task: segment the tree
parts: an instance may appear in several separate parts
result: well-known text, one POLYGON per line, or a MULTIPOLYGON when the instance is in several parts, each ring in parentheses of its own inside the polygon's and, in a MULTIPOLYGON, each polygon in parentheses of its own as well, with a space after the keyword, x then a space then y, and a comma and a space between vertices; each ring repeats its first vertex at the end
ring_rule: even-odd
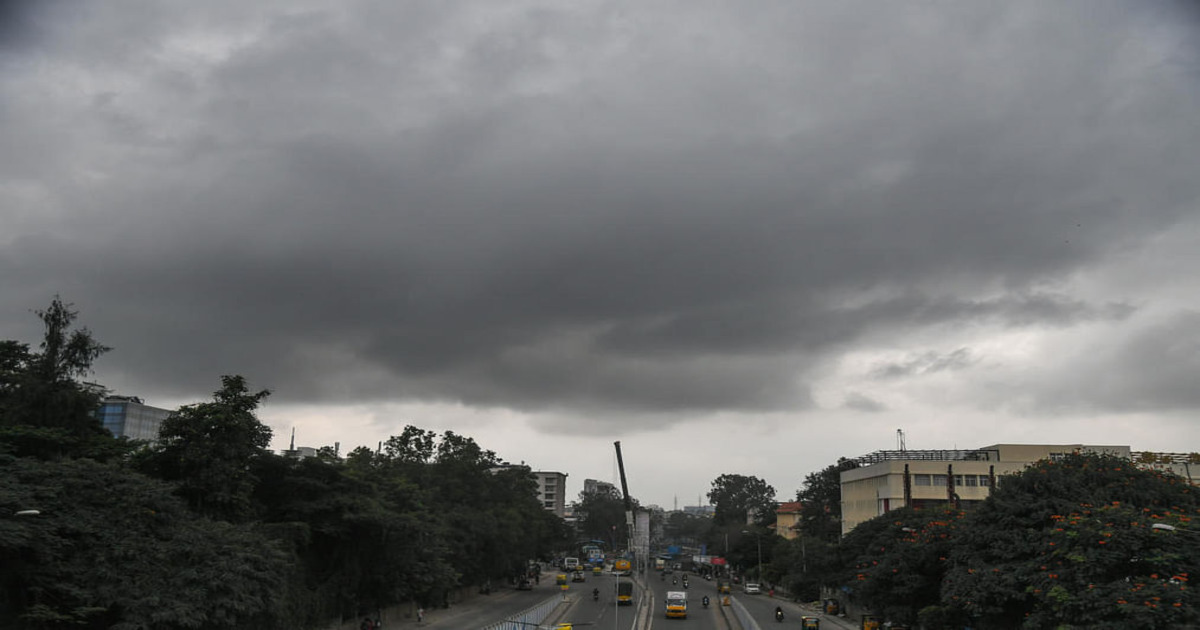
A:
POLYGON ((590 492, 581 492, 575 510, 578 518, 577 529, 580 536, 595 540, 611 541, 617 548, 623 547, 627 535, 625 507, 623 497, 616 489, 607 488, 590 492))
POLYGON ((110 349, 94 340, 87 328, 71 329, 78 313, 56 296, 46 310, 35 311, 45 327, 39 352, 30 352, 28 345, 11 340, 0 343, 0 442, 8 443, 8 449, 19 454, 46 458, 70 455, 110 456, 118 452, 113 438, 103 427, 95 414, 104 391, 101 387, 81 382, 81 378, 91 373, 94 361, 110 349))
POLYGON ((283 587, 295 568, 278 548, 253 528, 239 527, 195 517, 171 492, 171 487, 123 468, 86 459, 48 461, 0 456, 0 494, 4 505, 39 509, 40 516, 0 519, 0 627, 19 629, 114 629, 157 628, 167 630, 284 627, 279 618, 283 587))
POLYGON ((844 539, 841 546, 842 572, 833 575, 833 585, 850 587, 854 601, 891 620, 913 625, 918 621, 920 610, 940 605, 942 581, 947 569, 947 558, 952 551, 962 512, 952 509, 924 509, 902 508, 877 517, 855 527, 844 539))
POLYGON ((733 474, 723 474, 713 481, 707 496, 711 504, 715 506, 714 523, 718 525, 739 524, 746 524, 751 516, 756 524, 765 525, 775 521, 775 489, 764 481, 756 477, 733 474))
POLYGON ((255 482, 249 466, 255 458, 265 455, 272 435, 271 429, 259 421, 254 413, 261 401, 270 395, 268 390, 250 393, 243 376, 222 376, 222 389, 215 391, 213 401, 181 407, 162 422, 159 442, 144 459, 144 469, 164 479, 179 482, 179 493, 195 511, 210 517, 234 521, 247 520, 250 516, 250 496, 255 482))
POLYGON ((811 539, 816 539, 835 543, 841 536, 841 488, 840 477, 841 473, 859 467, 855 461, 843 457, 838 459, 837 463, 829 466, 822 470, 806 476, 803 487, 797 491, 796 500, 801 503, 799 526, 801 535, 811 539))
POLYGON ((963 522, 943 589, 943 602, 976 618, 978 628, 1038 628, 1062 626, 1170 628, 1187 627, 1200 623, 1200 596, 1187 587, 1188 576, 1200 574, 1200 550, 1188 532, 1154 529, 1153 524, 1169 524, 1185 530, 1200 513, 1200 499, 1194 486, 1172 474, 1138 468, 1128 460, 1111 456, 1071 454, 1058 461, 1045 460, 1003 480, 990 497, 963 522))

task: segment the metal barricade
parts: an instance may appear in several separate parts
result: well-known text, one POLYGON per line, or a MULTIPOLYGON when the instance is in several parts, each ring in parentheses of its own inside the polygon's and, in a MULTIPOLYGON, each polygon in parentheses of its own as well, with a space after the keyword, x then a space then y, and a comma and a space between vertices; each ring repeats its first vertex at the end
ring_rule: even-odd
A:
POLYGON ((480 630, 534 630, 561 604, 565 602, 564 595, 556 594, 542 602, 530 608, 484 627, 480 630))

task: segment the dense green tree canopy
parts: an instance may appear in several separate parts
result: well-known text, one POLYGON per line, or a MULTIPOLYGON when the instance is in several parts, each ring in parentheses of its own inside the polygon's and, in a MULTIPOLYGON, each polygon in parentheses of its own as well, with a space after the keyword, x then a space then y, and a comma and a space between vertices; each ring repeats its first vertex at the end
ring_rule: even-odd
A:
POLYGON ((171 492, 171 487, 118 467, 85 459, 70 459, 50 462, 0 456, 0 501, 4 509, 38 509, 40 515, 15 518, 0 517, 0 628, 203 629, 274 626, 290 566, 275 545, 252 528, 236 527, 194 516, 171 492))
POLYGON ((841 535, 841 489, 840 478, 841 472, 859 467, 855 461, 840 457, 837 463, 806 476, 803 486, 797 493, 796 500, 801 503, 800 520, 800 533, 811 539, 818 539, 828 542, 836 542, 841 535))
POLYGON ((1187 585, 1200 569, 1200 530, 1190 529, 1200 510, 1196 489, 1185 480, 1171 474, 1139 468, 1129 460, 1111 456, 1073 454, 1054 461, 1044 460, 1017 474, 1007 475, 987 500, 965 514, 951 507, 897 510, 860 524, 842 540, 840 569, 824 576, 830 586, 847 587, 855 602, 897 622, 918 623, 929 629, 967 626, 986 629, 1027 628, 1188 628, 1200 623, 1200 600, 1187 585))
POLYGON ((1043 461, 1017 475, 1006 477, 989 500, 971 514, 960 530, 944 588, 945 600, 984 620, 980 627, 1050 627, 1054 626, 1172 628, 1200 623, 1200 598, 1188 586, 1189 576, 1200 575, 1200 546, 1189 526, 1200 514, 1200 498, 1187 481, 1166 473, 1138 468, 1124 458, 1093 455, 1070 455, 1059 461, 1043 461), (1177 526, 1187 532, 1153 529, 1154 524, 1177 526))
POLYGON ((254 480, 250 465, 253 460, 266 454, 272 434, 272 430, 257 419, 255 409, 270 393, 265 390, 250 394, 245 378, 239 376, 222 376, 222 388, 215 392, 212 401, 182 407, 161 423, 159 441, 145 458, 145 469, 165 479, 179 483, 179 492, 194 510, 213 517, 236 521, 250 519, 250 496, 253 490, 254 480))
POLYGON ((104 458, 112 457, 122 451, 102 426, 95 413, 104 392, 103 388, 78 380, 91 373, 93 362, 109 349, 93 339, 87 328, 71 328, 78 313, 56 296, 48 308, 35 312, 43 322, 44 332, 38 352, 31 352, 27 344, 11 340, 0 342, 0 451, 46 458, 76 455, 104 458))
POLYGON ((0 628, 155 629, 321 628, 408 600, 427 606, 443 603, 454 589, 502 580, 569 543, 565 522, 541 506, 529 468, 506 466, 472 439, 449 431, 440 435, 410 426, 378 452, 358 447, 343 460, 327 447, 311 460, 276 456, 267 451, 272 432, 254 414, 269 392, 252 392, 242 376, 226 376, 211 401, 181 407, 163 423, 159 441, 124 458, 134 446, 109 435, 95 417, 102 388, 78 382, 104 350, 85 329, 70 330, 76 314, 56 299, 49 309, 38 313, 47 327, 40 353, 17 341, 0 341, 0 628), (21 509, 40 509, 37 517, 14 516, 21 509))
POLYGON ((748 518, 753 517, 756 523, 764 525, 775 521, 775 489, 758 477, 733 474, 722 474, 713 481, 707 497, 715 509, 714 522, 718 525, 747 523, 748 518))
MULTIPOLYGON (((617 489, 608 489, 592 492, 581 492, 575 509, 578 519, 576 526, 580 537, 589 539, 605 541, 619 549, 625 547, 627 535, 626 511, 623 497, 617 489)), ((636 499, 631 498, 635 511, 639 509, 636 499)))

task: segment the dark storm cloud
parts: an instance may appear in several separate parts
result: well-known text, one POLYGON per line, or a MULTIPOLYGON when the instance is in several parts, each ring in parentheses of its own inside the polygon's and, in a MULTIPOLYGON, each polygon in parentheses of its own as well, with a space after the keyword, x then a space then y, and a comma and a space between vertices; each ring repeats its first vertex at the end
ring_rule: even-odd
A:
MULTIPOLYGON (((566 407, 660 410, 793 409, 812 406, 808 385, 832 356, 875 338, 954 324, 1035 327, 1127 318, 1135 311, 1118 295, 1099 303, 1058 291, 1070 276, 1141 245, 1195 210, 1200 143, 1194 75, 1162 60, 1195 54, 1162 17, 1110 4, 919 7, 765 4, 755 11, 717 3, 635 8, 363 3, 288 9, 190 9, 173 20, 160 8, 134 26, 101 14, 60 29, 41 76, 19 68, 2 84, 4 132, 23 139, 21 151, 0 148, 5 221, 17 228, 0 240, 0 279, 28 309, 58 292, 84 309, 84 319, 113 350, 107 368, 158 392, 208 392, 219 373, 242 372, 290 399, 405 398, 532 409, 566 407), (134 43, 85 52, 74 40, 110 41, 126 27, 138 33, 134 43)), ((898 374, 953 368, 954 357, 917 355, 898 374)))
POLYGON ((1071 369, 1036 382, 1025 383, 1022 392, 1012 394, 1031 400, 1030 405, 1049 410, 1065 410, 1081 408, 1097 411, 1140 412, 1169 412, 1191 410, 1200 406, 1200 390, 1195 386, 1200 375, 1200 312, 1190 311, 1173 316, 1122 336, 1113 343, 1077 348, 1071 369), (1115 371, 1111 366, 1126 366, 1115 371))
POLYGON ((892 363, 875 367, 870 374, 875 378, 886 379, 936 373, 946 371, 960 370, 971 366, 978 362, 967 348, 960 348, 948 353, 942 354, 931 352, 924 353, 900 363, 892 363))

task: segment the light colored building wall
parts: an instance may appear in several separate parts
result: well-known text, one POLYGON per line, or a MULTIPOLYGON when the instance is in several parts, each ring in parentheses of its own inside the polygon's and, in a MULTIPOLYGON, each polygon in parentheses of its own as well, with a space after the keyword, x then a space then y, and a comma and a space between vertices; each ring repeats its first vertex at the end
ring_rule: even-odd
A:
POLYGON ((538 471, 533 473, 537 482, 538 499, 546 509, 561 517, 566 516, 566 482, 567 474, 559 472, 545 471, 538 471))
POLYGON ((1004 476, 1023 470, 1037 461, 1076 452, 1108 454, 1129 458, 1132 450, 1128 446, 1071 444, 1066 445, 996 444, 976 449, 972 452, 984 451, 986 459, 960 460, 893 459, 841 472, 842 512, 842 530, 845 534, 861 523, 904 506, 904 468, 908 466, 911 482, 912 501, 950 501, 947 477, 951 470, 955 477, 954 492, 960 502, 983 501, 990 493, 990 487, 986 485, 989 473, 993 471, 999 485, 1004 476))

